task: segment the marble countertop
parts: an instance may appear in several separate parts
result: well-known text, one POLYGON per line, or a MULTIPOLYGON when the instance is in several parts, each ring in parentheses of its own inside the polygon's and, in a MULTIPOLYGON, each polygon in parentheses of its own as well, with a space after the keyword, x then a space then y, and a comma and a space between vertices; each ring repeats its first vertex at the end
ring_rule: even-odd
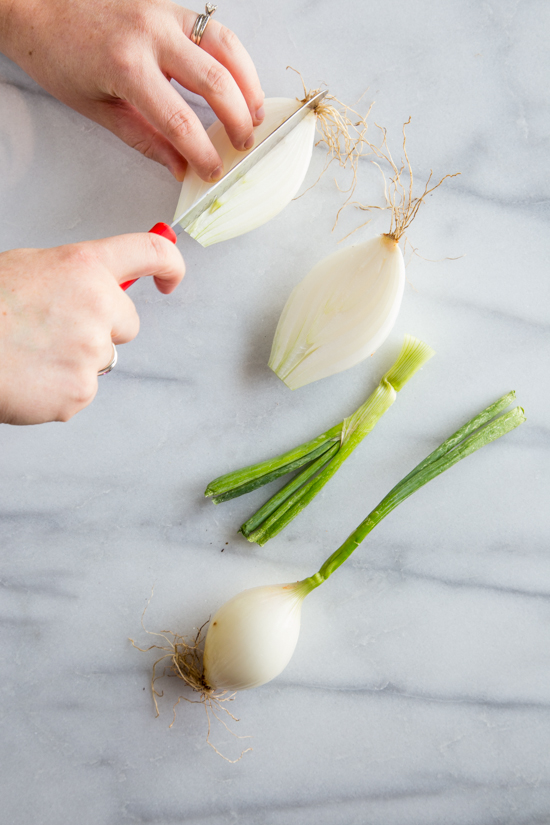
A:
MULTIPOLYGON (((419 181, 430 173, 462 172, 431 197, 408 234, 419 255, 410 258, 403 308, 392 335, 376 355, 354 369, 291 393, 266 367, 275 324, 291 288, 363 217, 349 211, 334 234, 330 230, 341 198, 329 177, 267 225, 243 237, 204 250, 184 235, 179 242, 189 270, 181 288, 167 298, 143 281, 131 289, 143 325, 137 340, 119 349, 119 365, 102 383, 94 403, 67 424, 0 428, 1 785, 4 822, 28 825, 121 825, 125 823, 212 825, 523 825, 550 822, 549 298, 548 262, 550 5, 542 0, 387 2, 233 2, 220 5, 217 17, 236 31, 255 59, 267 96, 294 96, 302 88, 289 63, 314 87, 324 81, 338 98, 365 107, 374 100, 373 119, 386 126, 397 148, 402 122, 412 116, 407 146, 419 181), (253 749, 237 765, 224 762, 206 743, 206 718, 201 706, 182 703, 170 729, 178 685, 169 681, 155 719, 149 687, 152 656, 131 648, 129 635, 146 644, 139 617, 155 584, 145 625, 192 633, 223 601, 247 587, 310 576, 395 482, 461 423, 513 387, 528 423, 431 483, 387 518, 340 571, 305 602, 299 646, 288 668, 271 684, 236 696, 237 731, 253 749), (262 491, 215 507, 201 496, 208 481, 221 473, 276 454, 322 431, 353 411, 372 390, 395 355, 406 331, 432 344, 438 355, 405 387, 396 404, 319 497, 286 531, 262 549, 248 544, 235 529, 266 497, 262 491)), ((6 58, 0 57, 0 248, 46 246, 140 230, 171 217, 180 189, 167 172, 44 93, 6 58)), ((211 739, 226 755, 237 757, 243 745, 218 724, 211 739)), ((368 200, 375 179, 366 167, 358 195, 368 200)), ((360 240, 384 228, 380 217, 353 237, 360 240)), ((309 183, 322 165, 322 150, 316 150, 309 183)), ((212 116, 194 99, 206 123, 212 116)))

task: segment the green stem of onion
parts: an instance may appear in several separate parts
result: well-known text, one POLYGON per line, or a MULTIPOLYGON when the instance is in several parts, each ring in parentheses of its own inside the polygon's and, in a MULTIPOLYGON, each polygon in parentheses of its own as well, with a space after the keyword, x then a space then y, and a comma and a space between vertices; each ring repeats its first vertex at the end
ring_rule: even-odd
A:
POLYGON ((339 444, 341 439, 342 422, 312 440, 301 445, 275 458, 264 461, 221 476, 217 478, 209 484, 205 492, 206 498, 211 496, 215 504, 240 496, 268 483, 300 467, 331 449, 334 444, 339 444))
POLYGON ((295 491, 302 487, 309 478, 317 473, 328 462, 333 458, 340 449, 340 442, 334 444, 320 456, 317 460, 313 461, 261 507, 250 519, 241 526, 240 530, 244 536, 250 539, 252 533, 288 500, 289 500, 295 491))
POLYGON ((284 487, 259 511, 241 527, 241 531, 249 541, 263 545, 275 536, 305 508, 327 483, 394 402, 396 398, 396 394, 415 373, 435 353, 428 345, 410 336, 406 336, 402 349, 397 360, 388 372, 384 375, 375 391, 353 415, 343 421, 341 427, 341 447, 324 466, 317 467, 310 473, 303 473, 284 487), (310 477, 319 470, 318 475, 310 477))
POLYGON ((250 492, 306 465, 310 465, 271 499, 250 519, 240 528, 247 537, 269 516, 280 506, 285 505, 287 510, 296 499, 289 503, 289 497, 326 463, 346 446, 346 450, 343 461, 372 428, 380 417, 393 402, 395 395, 409 379, 434 353, 427 345, 411 336, 405 336, 404 344, 397 360, 390 370, 382 379, 378 388, 353 415, 315 438, 279 456, 218 477, 208 485, 205 494, 217 504, 250 492))
POLYGON ((516 395, 513 391, 476 416, 449 438, 417 466, 393 488, 350 535, 338 549, 326 560, 317 573, 303 581, 304 589, 309 592, 324 582, 349 557, 375 526, 403 501, 427 483, 467 456, 515 428, 525 421, 523 408, 517 407, 495 419, 493 416, 507 406, 516 395))

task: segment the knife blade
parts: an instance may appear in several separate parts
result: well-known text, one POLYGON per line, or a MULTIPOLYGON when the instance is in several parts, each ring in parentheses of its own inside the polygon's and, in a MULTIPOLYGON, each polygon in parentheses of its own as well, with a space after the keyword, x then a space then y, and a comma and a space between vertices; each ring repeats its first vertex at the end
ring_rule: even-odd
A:
MULTIPOLYGON (((214 184, 189 208, 183 213, 170 225, 163 222, 157 223, 149 232, 163 236, 176 243, 178 235, 189 226, 221 196, 225 193, 262 159, 296 127, 311 110, 315 109, 329 91, 325 90, 319 92, 303 104, 277 127, 262 141, 248 152, 236 165, 214 184)), ((138 279, 133 279, 120 285, 124 291, 138 279)))
POLYGON ((172 223, 171 227, 177 234, 188 227, 220 197, 224 194, 254 166, 261 160, 298 125, 309 112, 317 107, 319 103, 326 95, 329 90, 325 90, 318 93, 302 105, 291 115, 287 118, 262 141, 248 152, 237 164, 218 181, 209 188, 206 193, 172 223))

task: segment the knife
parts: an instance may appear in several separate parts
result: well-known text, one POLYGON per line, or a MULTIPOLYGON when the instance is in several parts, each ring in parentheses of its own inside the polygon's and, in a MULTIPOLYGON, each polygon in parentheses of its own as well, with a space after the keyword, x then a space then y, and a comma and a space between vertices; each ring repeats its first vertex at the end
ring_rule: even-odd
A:
MULTIPOLYGON (((214 184, 191 206, 170 225, 163 222, 156 223, 148 232, 164 236, 175 244, 179 234, 188 227, 222 195, 226 192, 296 127, 311 110, 315 109, 329 91, 325 90, 319 92, 309 100, 301 106, 262 141, 249 152, 228 172, 214 184)), ((134 279, 120 284, 121 288, 125 290, 138 279, 134 279)))

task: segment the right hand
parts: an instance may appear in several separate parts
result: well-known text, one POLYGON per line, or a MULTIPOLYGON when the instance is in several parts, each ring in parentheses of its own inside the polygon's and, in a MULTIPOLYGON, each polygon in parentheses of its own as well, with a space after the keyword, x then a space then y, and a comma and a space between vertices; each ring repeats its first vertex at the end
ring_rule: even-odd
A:
POLYGON ((184 276, 185 268, 181 254, 168 239, 149 233, 140 233, 46 249, 16 249, 0 254, 0 423, 35 424, 50 421, 66 421, 92 401, 97 391, 99 370, 106 366, 112 358, 112 343, 119 344, 132 340, 139 331, 139 317, 132 301, 119 285, 131 279, 152 275, 160 292, 167 294, 173 291, 184 276))

